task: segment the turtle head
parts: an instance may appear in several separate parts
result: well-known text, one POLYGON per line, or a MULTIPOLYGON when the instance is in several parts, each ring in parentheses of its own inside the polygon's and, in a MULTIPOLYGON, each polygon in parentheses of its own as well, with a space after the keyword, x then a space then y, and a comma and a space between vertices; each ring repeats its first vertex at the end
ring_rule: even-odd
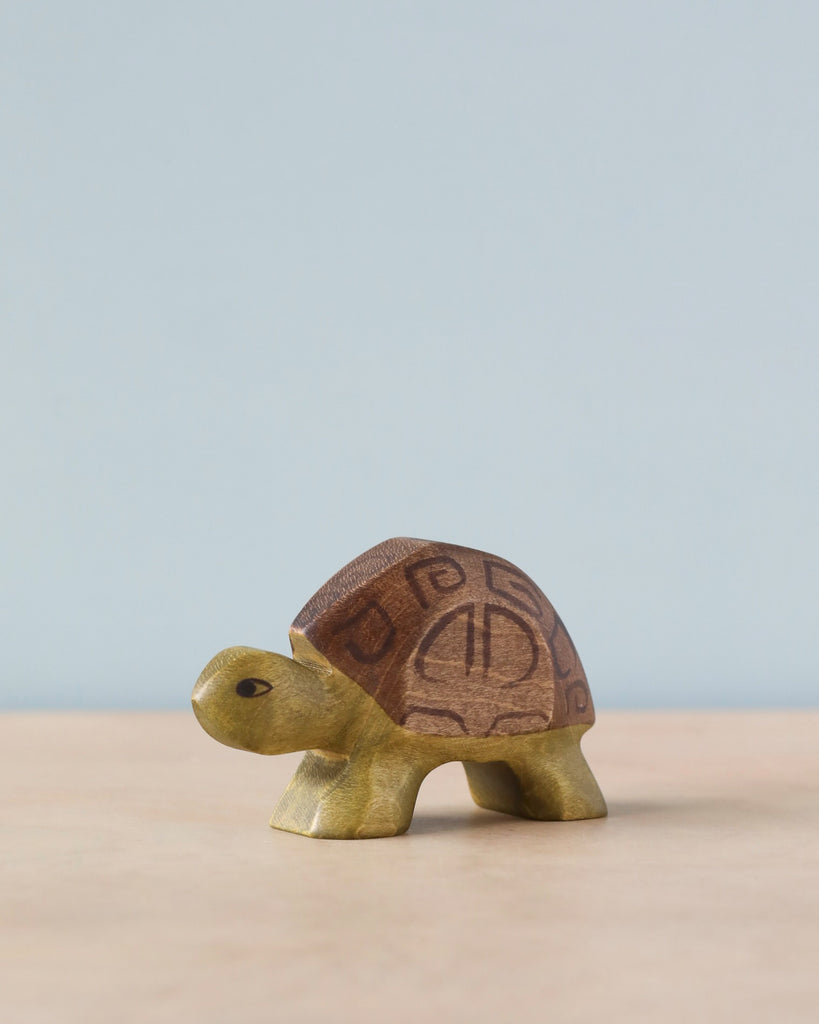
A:
POLYGON ((332 749, 337 735, 343 731, 345 716, 344 703, 334 691, 329 676, 281 655, 247 647, 231 647, 217 654, 207 665, 196 682, 192 696, 193 710, 200 724, 210 736, 229 746, 262 754, 276 754, 316 748, 332 749))

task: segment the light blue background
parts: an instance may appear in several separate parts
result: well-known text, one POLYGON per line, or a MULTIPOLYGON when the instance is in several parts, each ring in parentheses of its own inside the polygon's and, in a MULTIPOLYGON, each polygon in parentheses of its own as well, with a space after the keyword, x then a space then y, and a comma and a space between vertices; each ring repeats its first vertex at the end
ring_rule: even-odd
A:
POLYGON ((819 377, 819 17, 815 3, 600 2, 90 3, 5 3, 0 14, 2 154, 2 702, 5 707, 185 707, 194 678, 212 653, 233 642, 287 651, 287 626, 306 598, 347 559, 388 536, 406 534, 478 546, 515 561, 538 581, 562 614, 585 662, 598 708, 817 704, 817 381, 819 377))

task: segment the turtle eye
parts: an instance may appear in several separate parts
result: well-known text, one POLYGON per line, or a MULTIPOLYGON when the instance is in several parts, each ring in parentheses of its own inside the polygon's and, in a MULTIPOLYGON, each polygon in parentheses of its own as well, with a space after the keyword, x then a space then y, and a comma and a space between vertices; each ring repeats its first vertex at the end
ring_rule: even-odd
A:
POLYGON ((266 681, 256 678, 245 678, 236 684, 235 691, 239 696, 247 698, 258 697, 264 695, 272 690, 272 685, 266 681))

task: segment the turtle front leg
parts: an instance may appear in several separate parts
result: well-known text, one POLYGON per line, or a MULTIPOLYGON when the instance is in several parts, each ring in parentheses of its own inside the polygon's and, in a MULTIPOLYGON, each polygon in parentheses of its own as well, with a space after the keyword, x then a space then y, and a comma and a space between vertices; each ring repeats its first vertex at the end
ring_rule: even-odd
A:
POLYGON ((410 824, 419 787, 428 771, 423 766, 395 752, 354 753, 348 758, 310 750, 305 756, 274 811, 269 823, 274 828, 316 838, 343 839, 388 837, 404 833, 410 824))

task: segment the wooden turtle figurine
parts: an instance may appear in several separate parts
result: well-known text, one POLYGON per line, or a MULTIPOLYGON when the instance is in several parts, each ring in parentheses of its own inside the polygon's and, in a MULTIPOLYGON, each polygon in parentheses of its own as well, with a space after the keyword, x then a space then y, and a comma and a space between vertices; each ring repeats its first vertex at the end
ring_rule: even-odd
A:
POLYGON ((462 546, 396 537, 375 546, 345 566, 316 592, 297 616, 289 633, 294 658, 247 647, 226 648, 208 664, 194 687, 192 702, 197 719, 210 736, 230 746, 263 754, 308 751, 269 821, 274 828, 320 838, 393 837, 409 828, 419 786, 429 771, 448 761, 463 761, 472 797, 483 808, 541 820, 585 819, 606 816, 605 801, 579 747, 580 739, 595 719, 585 672, 561 619, 532 579, 506 560, 462 546))

